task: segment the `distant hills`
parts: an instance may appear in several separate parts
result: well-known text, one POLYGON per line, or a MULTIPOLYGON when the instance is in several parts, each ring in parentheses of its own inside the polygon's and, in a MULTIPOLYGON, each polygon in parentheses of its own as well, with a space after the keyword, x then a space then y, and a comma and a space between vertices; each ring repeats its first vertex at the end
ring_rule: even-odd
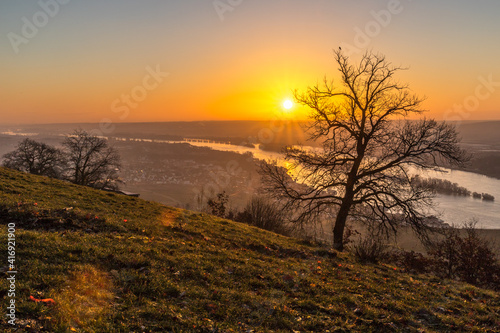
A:
MULTIPOLYGON (((239 138, 258 137, 260 132, 273 133, 280 140, 292 144, 305 139, 303 128, 305 122, 269 120, 270 121, 205 121, 183 122, 155 122, 133 123, 114 123, 110 135, 127 137, 133 135, 140 137, 162 136, 191 137, 228 137, 239 138)), ((495 144, 500 143, 500 120, 496 121, 465 121, 457 124, 464 143, 495 144)), ((59 134, 68 133, 79 127, 86 130, 99 129, 99 124, 93 123, 78 123, 76 124, 59 124, 4 126, 0 125, 0 132, 9 130, 33 133, 49 134, 59 134)))
MULTIPOLYGON (((306 145, 317 145, 317 143, 308 141, 304 129, 305 122, 269 120, 270 121, 215 121, 136 123, 120 123, 112 124, 112 130, 102 135, 120 138, 137 138, 179 141, 185 138, 199 138, 225 142, 237 145, 245 145, 259 143, 262 149, 274 151, 280 151, 282 146, 300 143, 306 145)), ((462 139, 462 143, 465 148, 474 154, 474 158, 464 170, 500 178, 500 121, 464 121, 457 124, 457 128, 462 139)), ((17 133, 38 133, 41 140, 57 144, 58 140, 57 136, 70 133, 78 127, 88 131, 101 129, 99 124, 87 123, 75 124, 22 125, 18 126, 0 126, 0 155, 10 151, 21 138, 1 134, 2 132, 17 133)))
MULTIPOLYGON (((103 134, 115 137, 131 137, 179 140, 183 138, 208 138, 217 139, 232 138, 242 142, 251 140, 258 141, 281 142, 285 144, 294 144, 298 141, 305 142, 304 135, 301 126, 302 122, 270 120, 271 121, 206 121, 184 122, 157 122, 135 123, 120 123, 112 124, 113 130, 103 134)), ((54 135, 70 133, 76 128, 81 128, 88 131, 99 130, 100 128, 99 124, 91 123, 80 123, 76 124, 58 124, 36 125, 6 126, 0 126, 0 132, 5 131, 37 133, 48 135, 54 135)))
POLYGON ((500 145, 500 121, 487 121, 483 122, 463 122, 458 125, 458 129, 462 137, 463 143, 471 143, 489 145, 500 145))

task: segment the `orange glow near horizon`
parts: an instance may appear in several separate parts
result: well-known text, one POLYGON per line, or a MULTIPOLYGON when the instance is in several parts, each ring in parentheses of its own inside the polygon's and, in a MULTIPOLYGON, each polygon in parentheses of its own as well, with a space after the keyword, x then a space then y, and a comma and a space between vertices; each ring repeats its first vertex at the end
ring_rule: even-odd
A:
MULTIPOLYGON (((15 52, 7 37, 0 45, 0 63, 2 67, 2 88, 0 92, 0 124, 98 122, 104 119, 114 122, 143 122, 168 121, 306 119, 309 109, 295 104, 289 110, 282 105, 296 90, 300 92, 326 79, 339 79, 332 51, 345 43, 359 48, 352 56, 353 63, 368 49, 384 54, 392 64, 410 69, 399 73, 395 79, 408 85, 418 96, 427 97, 423 107, 431 111, 424 115, 443 120, 450 109, 457 109, 463 120, 500 119, 500 67, 495 65, 500 54, 500 45, 492 42, 500 23, 495 15, 500 7, 500 2, 479 6, 466 3, 455 6, 454 18, 445 17, 452 2, 409 2, 388 27, 380 25, 380 34, 370 37, 365 46, 356 46, 357 32, 376 22, 370 14, 384 8, 375 2, 286 2, 247 2, 226 13, 223 22, 210 3, 160 1, 150 5, 128 0, 111 0, 104 2, 75 3, 62 7, 60 13, 15 52), (480 101, 473 100, 479 90, 480 101), (465 20, 475 25, 459 24, 465 20), (485 80, 491 82, 481 87, 485 80), (425 20, 425 27, 418 25, 425 20)), ((3 31, 22 34, 23 17, 30 18, 41 9, 36 2, 8 2, 0 12, 3 31)))
MULTIPOLYGON (((58 68, 56 60, 47 60, 50 65, 40 68, 35 61, 25 66, 11 66, 5 73, 12 78, 8 87, 0 92, 4 110, 10 110, 2 114, 1 123, 18 123, 99 122, 105 118, 115 122, 195 121, 202 120, 266 120, 273 119, 306 120, 309 109, 292 103, 290 109, 284 106, 285 100, 292 100, 291 96, 294 90, 302 91, 320 81, 325 76, 329 79, 336 79, 337 71, 332 55, 327 52, 321 55, 318 62, 310 62, 314 57, 314 53, 298 49, 291 52, 294 56, 287 59, 277 46, 273 49, 257 50, 251 56, 230 59, 214 59, 211 66, 218 69, 217 76, 213 75, 212 70, 199 64, 186 73, 170 72, 155 88, 147 91, 144 99, 129 101, 130 105, 120 101, 119 107, 127 108, 127 112, 113 109, 113 102, 125 95, 137 94, 145 79, 150 73, 144 68, 123 71, 121 67, 109 68, 102 66, 90 72, 80 68, 73 73, 66 73, 64 67, 58 68), (24 77, 15 74, 26 69, 30 75, 24 77), (20 119, 19 114, 25 115, 20 119)), ((454 89, 440 89, 446 82, 446 78, 440 77, 436 80, 422 69, 417 69, 401 72, 401 82, 408 82, 413 91, 420 96, 428 96, 422 108, 431 110, 426 116, 442 119, 447 110, 464 101, 477 87, 477 78, 470 76, 468 85, 454 89), (441 91, 437 96, 434 91, 441 91)), ((468 119, 498 119, 495 109, 499 104, 498 94, 492 94, 491 98, 482 100, 477 110, 468 113, 468 119)), ((159 70, 167 72, 169 68, 162 65, 159 70)), ((148 79, 145 84, 155 84, 154 80, 148 79)))

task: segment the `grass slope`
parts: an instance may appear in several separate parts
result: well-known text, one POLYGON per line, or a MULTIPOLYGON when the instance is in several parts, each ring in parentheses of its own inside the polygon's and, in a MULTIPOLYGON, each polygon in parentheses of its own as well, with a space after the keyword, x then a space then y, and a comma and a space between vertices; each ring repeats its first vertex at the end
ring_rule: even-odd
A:
MULTIPOLYGON (((94 190, 0 168, 0 242, 4 261, 7 266, 7 223, 16 222, 16 253, 17 275, 16 296, 18 332, 241 332, 287 332, 404 331, 413 332, 454 331, 495 332, 500 326, 500 298, 498 294, 453 281, 442 281, 429 276, 408 275, 392 265, 360 265, 348 254, 335 255, 320 247, 237 223, 203 214, 166 207, 156 203, 94 190), (55 306, 30 301, 30 297, 55 299, 55 306)), ((0 281, 3 314, 8 303, 6 278, 0 281)), ((0 330, 10 330, 6 317, 2 315, 0 330)))

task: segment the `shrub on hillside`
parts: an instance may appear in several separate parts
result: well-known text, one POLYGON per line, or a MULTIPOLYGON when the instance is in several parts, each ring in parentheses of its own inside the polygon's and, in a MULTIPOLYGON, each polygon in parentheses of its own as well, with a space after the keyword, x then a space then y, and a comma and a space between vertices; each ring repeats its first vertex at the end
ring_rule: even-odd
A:
POLYGON ((413 251, 398 250, 391 253, 390 256, 390 260, 403 270, 409 273, 427 273, 432 271, 433 261, 431 258, 425 256, 421 253, 413 251))
POLYGON ((209 208, 211 214, 219 217, 224 218, 226 217, 226 211, 227 207, 226 206, 229 200, 229 196, 227 195, 225 191, 222 192, 217 194, 216 198, 212 198, 208 199, 207 204, 209 208))
POLYGON ((451 228, 445 231, 443 238, 431 244, 428 252, 433 261, 433 268, 435 273, 442 277, 461 280, 471 284, 482 286, 493 287, 500 290, 500 265, 490 242, 479 235, 474 221, 469 223, 461 229, 451 228))
POLYGON ((256 196, 251 199, 242 211, 235 214, 235 220, 237 221, 246 223, 257 227, 263 229, 275 232, 281 234, 287 235, 291 232, 287 224, 286 215, 276 202, 264 197, 256 196))
POLYGON ((371 234, 367 236, 361 238, 352 245, 352 251, 358 261, 365 262, 376 263, 388 257, 388 247, 383 238, 383 237, 371 234))

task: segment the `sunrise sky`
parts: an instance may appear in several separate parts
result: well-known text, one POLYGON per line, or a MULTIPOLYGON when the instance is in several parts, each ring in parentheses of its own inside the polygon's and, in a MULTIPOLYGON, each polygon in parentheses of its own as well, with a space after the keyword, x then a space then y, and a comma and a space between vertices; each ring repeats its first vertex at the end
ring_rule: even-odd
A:
POLYGON ((111 0, 105 1, 89 0, 0 1, 0 47, 1 85, 0 124, 30 123, 97 122, 107 118, 115 122, 265 119, 276 117, 300 118, 305 115, 296 105, 289 110, 282 106, 294 88, 302 89, 327 76, 335 79, 337 71, 331 52, 341 46, 355 58, 368 48, 383 53, 393 64, 407 66, 411 69, 400 76, 417 94, 428 97, 425 106, 435 118, 449 120, 500 119, 500 0, 444 0, 440 1, 382 0, 365 1, 289 0, 162 0, 111 0))

